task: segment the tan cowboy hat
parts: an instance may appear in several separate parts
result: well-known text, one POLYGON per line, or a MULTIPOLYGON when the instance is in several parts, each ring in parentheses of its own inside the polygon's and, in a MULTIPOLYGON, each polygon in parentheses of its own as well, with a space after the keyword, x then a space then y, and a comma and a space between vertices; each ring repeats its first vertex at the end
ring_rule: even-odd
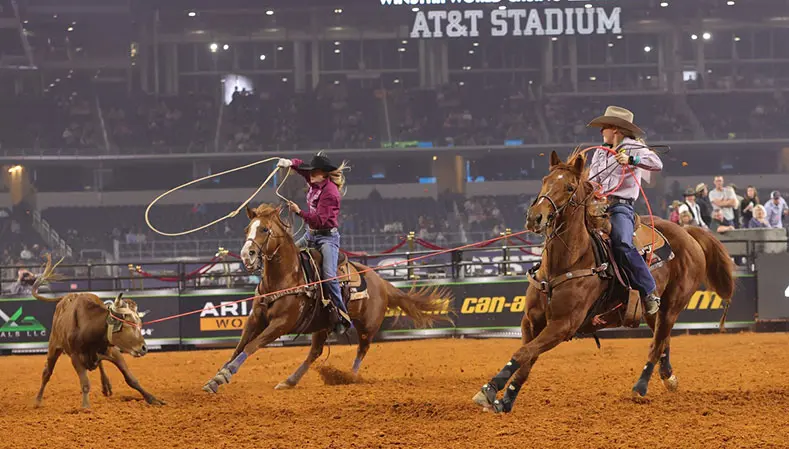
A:
POLYGON ((615 106, 610 106, 606 108, 604 115, 598 117, 592 120, 586 127, 601 127, 608 125, 624 129, 632 132, 636 138, 644 135, 643 130, 633 123, 634 115, 631 111, 621 107, 615 106))

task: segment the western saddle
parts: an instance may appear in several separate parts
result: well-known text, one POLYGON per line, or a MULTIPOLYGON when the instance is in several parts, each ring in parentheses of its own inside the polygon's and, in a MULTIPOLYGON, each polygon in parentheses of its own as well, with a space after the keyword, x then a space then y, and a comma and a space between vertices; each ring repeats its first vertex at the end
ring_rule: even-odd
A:
MULTIPOLYGON (((580 277, 597 276, 607 282, 607 288, 590 309, 577 334, 588 335, 604 328, 621 326, 634 328, 639 326, 643 312, 639 291, 631 289, 630 282, 625 271, 620 268, 610 244, 608 233, 610 228, 599 230, 590 230, 593 250, 595 257, 595 268, 572 271, 556 277, 549 281, 539 281, 546 278, 538 262, 529 271, 529 281, 539 289, 550 302, 552 290, 560 284, 568 280, 580 277)), ((649 265, 651 271, 656 270, 675 257, 666 237, 658 230, 641 222, 637 215, 633 242, 638 251, 649 265)))
MULTIPOLYGON (((362 300, 369 297, 366 280, 364 276, 354 264, 350 262, 345 254, 339 253, 337 274, 340 285, 343 298, 342 298, 346 305, 351 301, 362 300)), ((305 278, 305 283, 310 284, 306 289, 308 295, 313 296, 322 300, 324 306, 329 305, 331 301, 323 295, 324 290, 320 287, 325 284, 317 284, 323 277, 321 269, 322 263, 322 254, 315 248, 305 249, 300 251, 300 260, 303 270, 305 278)))

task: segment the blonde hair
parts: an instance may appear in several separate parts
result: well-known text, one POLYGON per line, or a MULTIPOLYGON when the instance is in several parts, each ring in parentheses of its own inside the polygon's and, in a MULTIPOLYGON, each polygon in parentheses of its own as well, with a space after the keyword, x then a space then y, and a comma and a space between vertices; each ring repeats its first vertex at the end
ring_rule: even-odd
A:
MULTIPOLYGON (((343 160, 336 170, 327 173, 328 176, 332 183, 336 185, 342 196, 345 195, 347 190, 345 172, 350 170, 351 168, 347 160, 343 160)), ((325 155, 325 151, 322 151, 317 154, 320 155, 325 155)))
POLYGON ((766 214, 767 215, 765 207, 762 205, 755 205, 753 209, 753 217, 756 218, 756 215, 757 211, 761 211, 762 215, 763 213, 763 218, 767 219, 766 218, 766 214))

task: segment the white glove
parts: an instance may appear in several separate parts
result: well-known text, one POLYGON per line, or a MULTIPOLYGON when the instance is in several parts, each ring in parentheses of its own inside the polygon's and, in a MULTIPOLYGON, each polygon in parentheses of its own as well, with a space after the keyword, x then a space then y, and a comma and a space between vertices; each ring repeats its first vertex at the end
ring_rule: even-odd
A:
POLYGON ((291 160, 283 158, 278 159, 277 167, 280 168, 290 168, 293 164, 291 160))

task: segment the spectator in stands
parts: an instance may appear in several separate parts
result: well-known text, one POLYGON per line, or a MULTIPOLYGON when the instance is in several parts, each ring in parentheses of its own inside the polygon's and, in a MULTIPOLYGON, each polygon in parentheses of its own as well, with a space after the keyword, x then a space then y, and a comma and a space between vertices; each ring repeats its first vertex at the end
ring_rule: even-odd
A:
POLYGON ((753 216, 753 211, 754 207, 761 204, 759 199, 757 190, 753 185, 748 185, 745 196, 741 201, 739 211, 740 209, 741 222, 744 227, 751 227, 749 225, 753 216))
POLYGON ((707 226, 706 222, 703 217, 700 204, 697 202, 696 191, 689 188, 684 193, 684 203, 687 207, 692 216, 693 220, 696 224, 698 226, 706 228, 707 226))
POLYGON ((735 226, 739 228, 743 227, 743 222, 741 218, 740 208, 742 202, 744 198, 737 192, 738 188, 735 184, 731 183, 726 187, 733 191, 738 204, 733 208, 734 216, 734 220, 735 226))
POLYGON ((773 191, 771 194, 771 200, 764 204, 767 215, 767 219, 771 227, 776 228, 782 228, 783 224, 782 220, 783 216, 789 215, 789 207, 779 191, 773 191))
POLYGON ((751 217, 746 224, 746 228, 771 228, 769 221, 767 219, 767 214, 764 206, 758 204, 753 207, 751 217))
POLYGON ((726 218, 723 213, 722 209, 715 209, 713 212, 712 220, 710 225, 710 229, 720 234, 736 229, 734 226, 733 221, 726 218))
POLYGON ((734 225, 735 216, 734 212, 734 208, 737 207, 737 199, 734 190, 729 187, 725 187, 723 176, 718 175, 714 179, 715 189, 709 192, 709 199, 714 208, 719 209, 726 221, 730 222, 734 225))
POLYGON ((700 215, 701 220, 706 224, 711 223, 712 215, 713 208, 710 202, 708 194, 708 189, 707 185, 703 183, 699 183, 695 188, 696 196, 696 201, 699 206, 701 217, 700 215))
POLYGON ((30 250, 25 244, 23 248, 20 253, 20 258, 26 263, 30 262, 33 258, 33 254, 30 250))
POLYGON ((687 206, 683 204, 678 208, 682 211, 679 214, 679 224, 684 227, 698 226, 693 217, 690 211, 688 210, 687 206))

